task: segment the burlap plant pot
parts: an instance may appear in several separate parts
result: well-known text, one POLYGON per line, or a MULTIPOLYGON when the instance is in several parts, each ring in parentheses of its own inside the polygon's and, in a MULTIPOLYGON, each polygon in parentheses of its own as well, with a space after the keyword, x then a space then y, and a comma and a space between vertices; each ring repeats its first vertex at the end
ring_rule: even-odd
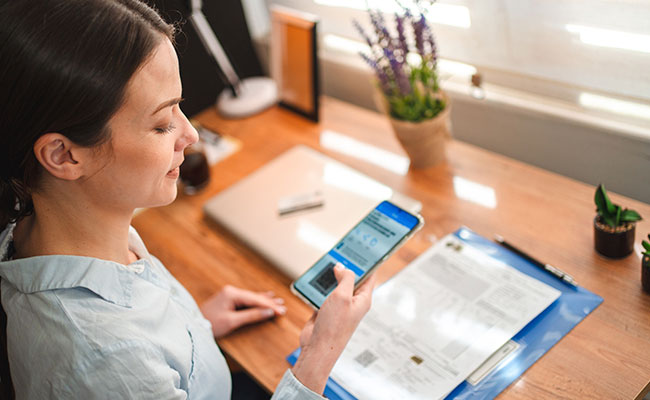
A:
POLYGON ((448 98, 445 93, 441 91, 441 97, 445 102, 445 108, 435 117, 431 119, 418 122, 410 122, 391 118, 388 113, 388 104, 385 98, 381 92, 377 89, 375 100, 380 110, 389 117, 390 123, 397 138, 403 148, 408 155, 412 168, 423 168, 435 165, 445 161, 447 156, 445 154, 446 144, 451 138, 451 131, 450 112, 451 106, 448 98))

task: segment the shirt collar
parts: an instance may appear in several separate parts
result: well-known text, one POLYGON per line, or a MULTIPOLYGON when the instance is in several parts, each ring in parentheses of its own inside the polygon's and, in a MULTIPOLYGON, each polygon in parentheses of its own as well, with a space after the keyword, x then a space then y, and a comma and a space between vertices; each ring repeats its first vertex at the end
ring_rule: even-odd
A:
POLYGON ((0 235, 0 277, 11 283, 20 291, 24 293, 32 293, 49 290, 74 288, 79 287, 89 289, 107 301, 126 307, 131 307, 133 281, 139 273, 143 271, 150 256, 136 231, 131 227, 129 231, 129 247, 138 255, 139 260, 126 266, 116 262, 89 257, 64 255, 52 255, 31 257, 13 260, 8 260, 8 252, 11 246, 15 224, 10 224, 0 235))

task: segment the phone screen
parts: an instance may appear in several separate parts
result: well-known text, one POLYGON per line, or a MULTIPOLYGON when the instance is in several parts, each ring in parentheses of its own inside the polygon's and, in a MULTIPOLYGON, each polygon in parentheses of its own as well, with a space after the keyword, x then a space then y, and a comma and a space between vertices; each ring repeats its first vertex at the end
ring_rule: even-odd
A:
POLYGON ((420 225, 419 218, 389 202, 383 201, 350 231, 327 253, 299 278, 294 282, 294 288, 315 306, 319 309, 329 293, 338 285, 332 269, 338 261, 356 274, 355 283, 360 280, 392 250, 405 237, 420 225))

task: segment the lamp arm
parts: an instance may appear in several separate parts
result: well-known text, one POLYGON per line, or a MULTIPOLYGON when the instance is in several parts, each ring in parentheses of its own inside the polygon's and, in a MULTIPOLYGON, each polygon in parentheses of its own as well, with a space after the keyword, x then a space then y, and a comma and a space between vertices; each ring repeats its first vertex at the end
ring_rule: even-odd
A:
POLYGON ((190 0, 189 3, 190 3, 190 7, 191 13, 195 13, 196 12, 200 13, 202 9, 202 0, 190 0))
POLYGON ((216 107, 220 114, 228 118, 242 118, 256 114, 272 106, 277 102, 278 96, 277 86, 272 79, 265 77, 250 77, 240 80, 225 52, 202 11, 202 0, 186 0, 185 4, 189 5, 190 11, 189 19, 207 52, 215 61, 218 66, 217 71, 221 79, 231 89, 221 91, 216 102, 216 107))
POLYGON ((224 50, 210 26, 205 16, 201 10, 202 0, 191 0, 191 11, 190 20, 207 52, 214 58, 230 85, 234 96, 240 95, 240 79, 234 69, 224 50))

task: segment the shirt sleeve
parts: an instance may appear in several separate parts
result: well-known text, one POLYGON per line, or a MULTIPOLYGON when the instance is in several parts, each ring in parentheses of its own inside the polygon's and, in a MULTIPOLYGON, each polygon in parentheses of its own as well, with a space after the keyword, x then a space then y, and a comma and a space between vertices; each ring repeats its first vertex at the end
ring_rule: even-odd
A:
POLYGON ((79 364, 74 371, 67 371, 67 376, 62 376, 62 381, 54 385, 61 393, 55 397, 64 398, 103 399, 132 399, 183 400, 187 398, 187 392, 180 388, 180 374, 169 366, 165 361, 163 354, 152 346, 145 345, 141 342, 127 341, 102 349, 91 358, 79 364))
POLYGON ((322 400, 326 398, 314 392, 305 386, 295 377, 289 368, 285 373, 282 379, 276 388, 271 400, 322 400))

